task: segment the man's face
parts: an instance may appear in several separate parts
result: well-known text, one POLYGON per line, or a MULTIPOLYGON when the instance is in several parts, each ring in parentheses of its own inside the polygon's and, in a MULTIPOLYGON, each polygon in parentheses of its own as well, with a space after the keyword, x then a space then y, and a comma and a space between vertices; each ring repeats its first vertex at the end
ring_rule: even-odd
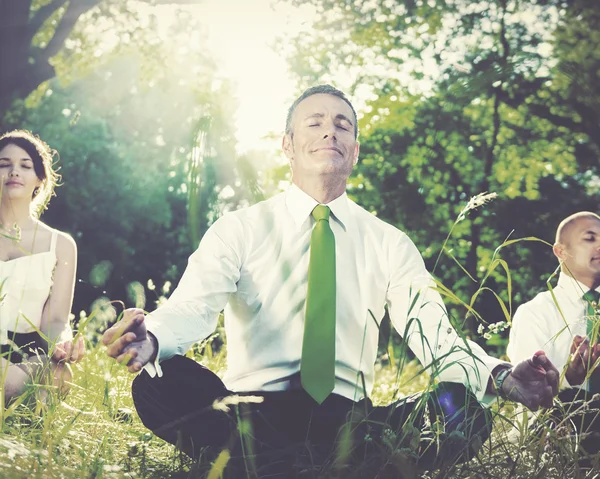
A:
POLYGON ((348 178, 358 158, 359 146, 354 136, 355 126, 355 119, 351 108, 343 99, 327 94, 315 94, 305 99, 298 104, 293 114, 291 126, 292 130, 291 135, 285 135, 283 142, 283 149, 290 162, 295 183, 301 183, 309 179, 325 175, 344 180, 348 178))
POLYGON ((571 275, 576 279, 586 284, 597 283, 600 278, 600 220, 593 218, 586 218, 584 217, 577 220, 566 228, 562 236, 561 242, 554 246, 554 251, 557 257, 562 261, 567 271, 571 275))

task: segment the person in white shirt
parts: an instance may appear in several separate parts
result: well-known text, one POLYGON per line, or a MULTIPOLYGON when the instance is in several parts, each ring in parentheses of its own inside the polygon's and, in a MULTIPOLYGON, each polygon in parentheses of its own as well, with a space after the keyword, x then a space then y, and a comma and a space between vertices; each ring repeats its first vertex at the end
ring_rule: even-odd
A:
POLYGON ((229 448, 239 435, 235 428, 235 414, 210 407, 217 399, 236 395, 260 395, 261 403, 245 405, 258 449, 307 441, 332 448, 339 430, 352 411, 358 411, 370 420, 366 432, 380 438, 386 425, 400 437, 411 429, 405 426, 412 420, 422 427, 424 401, 418 396, 375 408, 368 399, 373 385, 379 322, 387 305, 392 323, 422 363, 440 383, 429 396, 429 410, 442 413, 447 433, 457 429, 465 434, 466 443, 451 452, 440 450, 430 441, 415 452, 422 465, 434 466, 433 460, 467 458, 490 433, 489 411, 479 405, 486 395, 500 393, 533 409, 550 406, 558 386, 558 372, 541 350, 515 366, 488 356, 477 344, 463 339, 450 324, 442 301, 415 245, 404 233, 368 212, 346 197, 346 184, 359 155, 357 116, 345 94, 327 84, 307 89, 290 107, 282 147, 291 165, 293 185, 286 191, 266 201, 222 216, 209 228, 190 260, 178 287, 166 303, 147 316, 139 309, 126 310, 122 320, 105 332, 103 339, 108 355, 127 365, 131 373, 142 372, 133 382, 133 397, 139 416, 148 428, 194 457, 202 447, 229 448), (330 384, 324 396, 313 395, 303 368, 311 360, 303 351, 312 347, 303 341, 310 324, 306 305, 313 246, 311 240, 318 205, 326 205, 335 244, 335 315, 334 352, 322 354, 323 383, 330 384), (223 309, 227 341, 227 370, 223 381, 207 369, 183 355, 195 343, 211 334, 223 309), (335 358, 329 371, 328 357, 335 358))
MULTIPOLYGON (((543 349, 548 357, 561 373, 559 398, 562 403, 561 410, 554 411, 558 417, 580 408, 582 401, 591 399, 592 395, 600 392, 600 384, 595 378, 600 371, 592 367, 600 355, 600 346, 595 339, 590 338, 590 327, 600 295, 600 216, 592 212, 582 211, 565 218, 558 226, 553 251, 560 263, 561 270, 556 287, 540 293, 530 301, 519 306, 514 316, 506 353, 512 361, 519 361, 529 356, 532 351, 543 349)), ((600 431, 600 424, 593 425, 600 403, 594 401, 584 421, 578 420, 572 422, 583 432, 600 431)), ((598 451, 598 440, 600 436, 596 433, 586 440, 584 447, 589 451, 598 451)))

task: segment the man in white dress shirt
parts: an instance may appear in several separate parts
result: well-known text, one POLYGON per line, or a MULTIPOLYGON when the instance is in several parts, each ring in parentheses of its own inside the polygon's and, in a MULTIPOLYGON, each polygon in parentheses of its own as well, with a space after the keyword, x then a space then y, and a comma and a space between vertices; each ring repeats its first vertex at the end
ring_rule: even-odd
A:
MULTIPOLYGON (((259 395, 263 402, 247 405, 245 416, 251 423, 258 450, 304 442, 332 448, 341 427, 354 410, 366 418, 354 447, 366 436, 378 442, 386 426, 401 439, 412 428, 404 427, 412 420, 420 429, 427 402, 430 413, 440 413, 448 432, 461 431, 466 442, 450 452, 437 449, 432 441, 412 452, 430 467, 441 457, 452 460, 468 458, 490 433, 489 412, 478 402, 498 393, 534 409, 550 406, 558 385, 558 372, 541 350, 514 366, 487 355, 477 344, 464 340, 450 324, 442 301, 415 245, 404 233, 369 213, 348 198, 344 189, 359 155, 357 116, 349 100, 338 89, 325 85, 308 89, 290 107, 282 147, 291 165, 293 184, 287 191, 251 207, 223 215, 211 226, 190 259, 181 281, 167 302, 146 317, 141 310, 127 310, 122 320, 107 331, 103 339, 110 356, 127 365, 130 372, 141 372, 133 383, 133 400, 145 426, 193 457, 202 447, 231 448, 238 437, 234 415, 212 408, 214 400, 236 395, 259 395), (387 305, 392 323, 431 375, 441 382, 426 402, 414 397, 387 406, 373 407, 368 398, 373 386, 379 322, 387 305), (324 312, 334 308, 334 352, 319 354, 326 394, 313 394, 303 367, 311 361, 310 344, 303 344, 311 326, 306 305, 312 267, 312 249, 322 248, 312 243, 317 221, 335 240, 333 306, 321 297, 324 312), (223 309, 227 341, 227 370, 223 381, 207 369, 184 356, 190 347, 213 332, 223 309), (317 217, 315 211, 327 210, 326 217, 317 217)), ((330 333, 311 333, 316 341, 330 333)), ((329 289, 322 273, 321 286, 329 289)), ((329 262, 327 253, 320 262, 329 262)))
MULTIPOLYGON (((597 313, 593 310, 600 296, 600 215, 584 211, 572 215, 563 220, 557 229, 553 250, 561 265, 561 272, 555 289, 539 293, 535 298, 519 307, 514 316, 507 352, 512 361, 520 361, 539 349, 543 349, 548 357, 561 373, 559 398, 563 404, 564 411, 554 411, 560 416, 580 408, 583 401, 600 392, 596 374, 600 372, 592 367, 600 355, 600 347, 595 340, 590 344, 590 328, 597 313)), ((600 424, 593 426, 599 404, 595 401, 586 407, 592 410, 582 422, 576 418, 573 422, 581 432, 600 431, 600 424)), ((600 435, 594 434, 582 443, 589 453, 598 451, 600 435)))

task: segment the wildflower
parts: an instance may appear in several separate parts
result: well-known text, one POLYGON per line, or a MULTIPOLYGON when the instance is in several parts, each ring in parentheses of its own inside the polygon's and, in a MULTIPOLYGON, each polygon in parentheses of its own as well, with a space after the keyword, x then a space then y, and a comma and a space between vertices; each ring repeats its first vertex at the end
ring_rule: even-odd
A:
POLYGON ((483 192, 471 198, 465 207, 461 212, 458 217, 457 222, 462 221, 466 216, 468 212, 486 204, 488 202, 496 198, 497 196, 496 192, 491 193, 483 192))
POLYGON ((477 331, 477 332, 479 335, 483 334, 485 330, 485 326, 483 324, 479 324, 477 331))
POLYGON ((156 287, 152 280, 153 279, 149 279, 147 283, 147 286, 148 290, 153 291, 154 291, 156 287))
POLYGON ((506 321, 501 321, 493 324, 495 324, 496 331, 499 333, 509 328, 509 323, 506 321))
POLYGON ((163 285, 162 290, 163 294, 168 294, 170 290, 171 286, 171 282, 170 281, 166 281, 163 285))

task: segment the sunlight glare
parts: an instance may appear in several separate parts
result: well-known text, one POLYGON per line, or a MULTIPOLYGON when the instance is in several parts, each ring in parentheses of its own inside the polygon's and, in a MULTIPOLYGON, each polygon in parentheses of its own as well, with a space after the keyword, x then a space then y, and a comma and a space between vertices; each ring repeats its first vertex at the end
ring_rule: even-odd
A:
MULTIPOLYGON (((277 4, 271 0, 207 0, 201 4, 185 6, 204 27, 208 38, 208 46, 217 64, 220 75, 234 81, 238 106, 236 124, 237 152, 242 154, 252 150, 272 150, 280 147, 280 138, 283 133, 287 108, 297 93, 294 81, 290 75, 286 61, 272 49, 277 36, 283 35, 290 38, 297 33, 310 28, 314 14, 311 9, 297 9, 288 5, 277 4)), ((169 16, 167 7, 163 6, 160 13, 169 16)))

